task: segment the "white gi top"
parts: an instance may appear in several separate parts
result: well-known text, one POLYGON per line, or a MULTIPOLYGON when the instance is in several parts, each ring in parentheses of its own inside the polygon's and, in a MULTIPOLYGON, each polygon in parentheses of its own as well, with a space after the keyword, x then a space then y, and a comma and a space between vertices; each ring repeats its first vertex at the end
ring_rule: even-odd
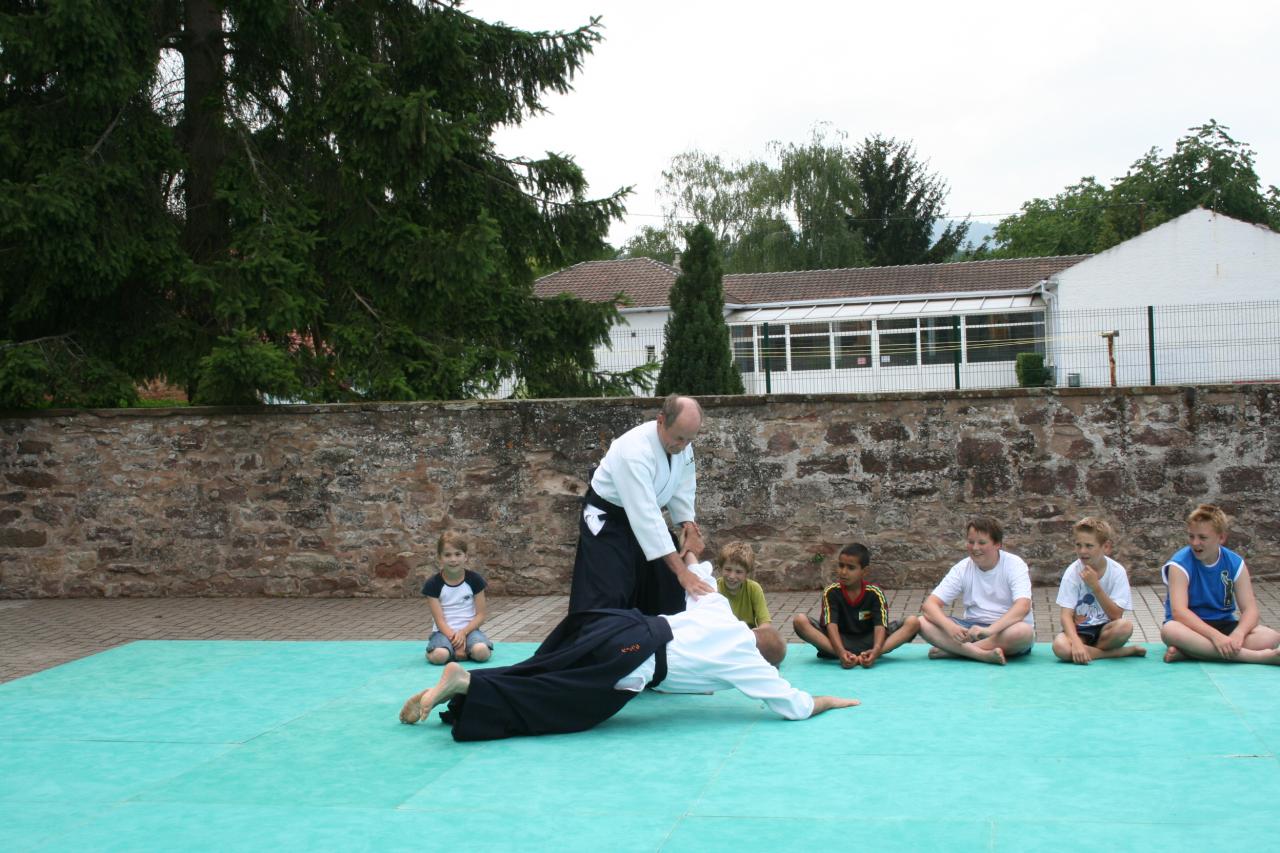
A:
MULTIPOLYGON (((995 567, 988 571, 982 571, 971 558, 966 558, 953 566, 931 594, 947 604, 962 595, 965 608, 964 618, 987 624, 996 622, 1007 613, 1016 599, 1031 599, 1031 583, 1027 564, 1018 556, 1001 549, 999 559, 995 567)), ((1022 621, 1034 626, 1033 612, 1029 611, 1022 621)))
MULTIPOLYGON (((656 690, 667 693, 706 693, 733 687, 751 698, 763 700, 770 711, 790 720, 806 719, 812 715, 814 704, 812 696, 791 686, 758 652, 752 630, 734 616, 726 598, 718 593, 708 593, 696 599, 687 596, 685 612, 662 617, 670 623, 674 638, 666 647, 668 674, 656 690)), ((616 682, 615 689, 639 692, 653 678, 656 664, 654 656, 650 656, 634 671, 616 682)), ((689 567, 699 577, 711 583, 712 563, 705 562, 689 567)))
POLYGON ((682 452, 668 459, 658 438, 656 420, 651 420, 630 430, 614 440, 592 479, 591 486, 602 499, 622 507, 647 560, 655 560, 675 551, 668 528, 662 516, 662 507, 669 509, 674 524, 695 520, 694 512, 696 483, 692 446, 688 445, 682 452))

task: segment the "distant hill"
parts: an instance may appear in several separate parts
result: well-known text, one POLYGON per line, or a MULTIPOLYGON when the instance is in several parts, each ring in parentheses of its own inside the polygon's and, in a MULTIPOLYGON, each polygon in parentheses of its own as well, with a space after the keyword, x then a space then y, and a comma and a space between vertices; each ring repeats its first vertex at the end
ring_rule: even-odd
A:
MULTIPOLYGON (((994 248, 994 234, 996 223, 988 222, 971 221, 966 241, 976 246, 981 244, 983 240, 987 239, 990 245, 994 248)), ((949 219, 935 223, 933 238, 935 242, 949 223, 961 223, 963 220, 949 219)))

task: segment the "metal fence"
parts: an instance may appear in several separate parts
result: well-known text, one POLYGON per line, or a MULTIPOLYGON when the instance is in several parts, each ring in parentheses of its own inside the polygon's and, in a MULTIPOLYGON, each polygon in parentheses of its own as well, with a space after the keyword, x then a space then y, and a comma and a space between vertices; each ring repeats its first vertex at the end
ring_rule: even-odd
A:
MULTIPOLYGON (((1146 385, 1280 381, 1280 302, 1163 306, 1061 312, 1050 307, 997 313, 939 316, 889 317, 776 324, 730 325, 732 353, 748 393, 856 393, 1017 387, 1019 382, 1015 368, 1019 352, 1039 353, 1048 372, 1046 385, 1069 386, 1146 385)), ((601 369, 620 370, 651 362, 662 363, 663 330, 623 327, 614 330, 613 348, 596 352, 601 369)))

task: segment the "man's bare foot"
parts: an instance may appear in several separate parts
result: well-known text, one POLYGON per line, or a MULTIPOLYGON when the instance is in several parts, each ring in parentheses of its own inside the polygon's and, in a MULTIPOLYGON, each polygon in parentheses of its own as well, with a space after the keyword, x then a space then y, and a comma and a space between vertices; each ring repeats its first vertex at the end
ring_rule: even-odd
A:
POLYGON ((401 723, 413 725, 428 716, 432 708, 448 701, 457 695, 466 693, 469 687, 470 674, 456 662, 446 664, 439 680, 436 685, 411 697, 402 708, 400 715, 401 723))
POLYGON ((956 656, 941 648, 932 645, 927 654, 928 659, 935 659, 952 658, 956 656))
POLYGON ((1120 651, 1120 656, 1124 656, 1145 657, 1147 653, 1146 647, 1142 646, 1125 646, 1120 651))
POLYGON ((422 715, 420 704, 420 700, 427 691, 423 690, 409 698, 405 703, 400 712, 399 717, 400 721, 405 724, 411 725, 420 721, 422 715))
POLYGON ((1175 646, 1169 645, 1164 654, 1163 659, 1165 663, 1171 663, 1186 660, 1186 656, 1175 646))

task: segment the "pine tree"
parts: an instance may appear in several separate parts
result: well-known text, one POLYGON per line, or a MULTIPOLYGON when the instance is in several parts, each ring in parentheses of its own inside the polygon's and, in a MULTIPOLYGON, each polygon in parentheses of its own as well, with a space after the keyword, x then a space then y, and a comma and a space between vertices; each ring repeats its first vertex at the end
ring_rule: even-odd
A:
POLYGON ((622 214, 621 194, 589 200, 583 173, 568 156, 506 159, 493 149, 492 131, 541 110, 544 92, 564 92, 600 35, 596 21, 570 33, 526 32, 468 17, 450 0, 298 3, 293 0, 51 0, 5 5, 0 24, 0 406, 34 398, 105 405, 131 394, 133 382, 164 375, 207 403, 255 400, 267 394, 310 400, 455 398, 491 391, 507 378, 547 393, 610 385, 593 371, 592 345, 606 340, 616 307, 572 301, 548 310, 532 294, 533 271, 600 255, 609 222, 622 214))
POLYGON ((670 316, 664 329, 664 358, 656 389, 658 397, 673 393, 692 394, 743 394, 744 389, 741 377, 733 362, 728 329, 723 317, 724 301, 720 253, 715 237, 707 226, 698 223, 687 235, 687 249, 681 259, 682 269, 670 292, 670 316))

